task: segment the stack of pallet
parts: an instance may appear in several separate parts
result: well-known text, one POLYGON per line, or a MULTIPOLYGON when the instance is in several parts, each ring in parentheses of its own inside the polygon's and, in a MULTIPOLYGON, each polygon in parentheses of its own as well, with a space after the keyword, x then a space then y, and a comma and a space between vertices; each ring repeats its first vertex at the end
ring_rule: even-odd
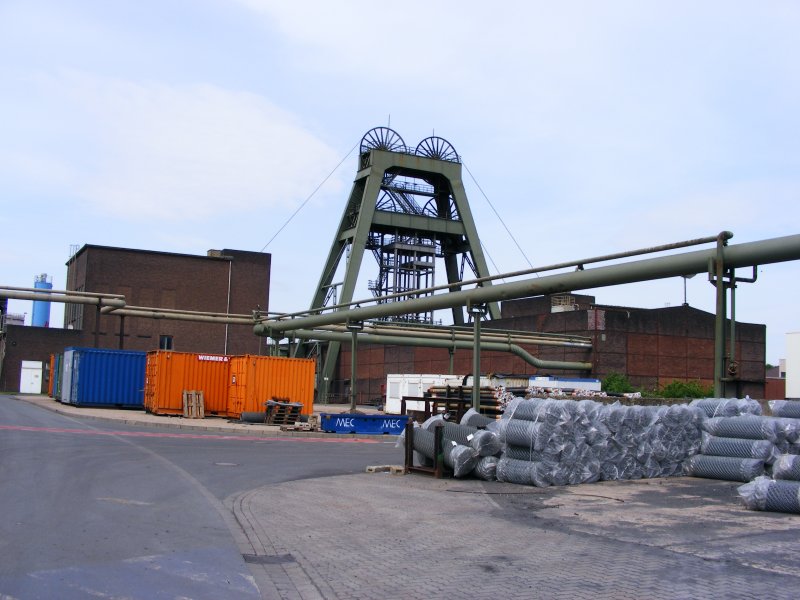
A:
POLYGON ((286 426, 293 425, 298 421, 303 406, 302 403, 288 402, 283 402, 274 400, 270 400, 265 403, 266 409, 265 423, 269 425, 277 425, 286 426))
MULTIPOLYGON (((507 402, 512 398, 524 395, 527 388, 507 388, 503 386, 492 387, 483 385, 480 389, 480 413, 492 416, 498 416, 502 413, 507 402)), ((472 394, 473 390, 472 386, 434 386, 429 389, 431 397, 445 400, 453 400, 455 404, 463 406, 471 405, 472 394)), ((458 413, 456 418, 460 419, 462 413, 458 413)))

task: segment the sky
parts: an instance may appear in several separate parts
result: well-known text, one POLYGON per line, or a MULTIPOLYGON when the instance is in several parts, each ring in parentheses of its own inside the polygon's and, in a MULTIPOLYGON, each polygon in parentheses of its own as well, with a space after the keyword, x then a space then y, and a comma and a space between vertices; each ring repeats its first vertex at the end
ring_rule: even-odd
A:
MULTIPOLYGON (((368 1, 176 0, 0 0, 0 285, 30 287, 39 273, 51 275, 54 289, 64 289, 70 248, 91 244, 204 255, 209 248, 272 252, 271 311, 300 311, 309 306, 356 171, 358 142, 374 126, 390 126, 412 147, 431 134, 446 138, 464 160, 466 191, 493 274, 731 232, 734 244, 800 233, 800 3, 790 1, 658 2, 411 0, 389 5, 368 1)), ((785 357, 785 333, 799 331, 800 263, 759 266, 756 284, 741 284, 737 291, 737 320, 767 325, 767 362, 785 357)), ((599 303, 656 308, 684 302, 682 278, 591 290, 599 303)), ((693 307, 714 311, 714 289, 702 274, 687 281, 687 300, 693 307)), ((10 301, 9 312, 32 314, 31 302, 10 301)), ((361 272, 373 279, 378 266, 368 255, 361 272)), ((51 323, 63 322, 63 307, 53 306, 51 323)))

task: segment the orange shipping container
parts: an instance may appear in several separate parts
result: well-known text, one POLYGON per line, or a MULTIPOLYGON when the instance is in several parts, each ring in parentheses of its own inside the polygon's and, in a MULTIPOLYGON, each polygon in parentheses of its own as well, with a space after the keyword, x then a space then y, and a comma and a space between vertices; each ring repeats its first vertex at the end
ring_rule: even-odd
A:
POLYGON ((56 377, 55 366, 55 354, 51 354, 49 362, 48 393, 48 397, 53 397, 53 392, 54 382, 56 377))
POLYGON ((242 412, 263 412, 265 408, 264 403, 273 398, 302 403, 301 413, 307 415, 313 413, 313 404, 316 360, 307 359, 246 355, 231 357, 230 366, 231 380, 229 394, 228 413, 230 417, 239 418, 242 412))
POLYGON ((152 351, 147 354, 144 403, 146 411, 156 414, 183 415, 183 391, 203 391, 205 415, 227 416, 230 356, 164 351, 152 351))

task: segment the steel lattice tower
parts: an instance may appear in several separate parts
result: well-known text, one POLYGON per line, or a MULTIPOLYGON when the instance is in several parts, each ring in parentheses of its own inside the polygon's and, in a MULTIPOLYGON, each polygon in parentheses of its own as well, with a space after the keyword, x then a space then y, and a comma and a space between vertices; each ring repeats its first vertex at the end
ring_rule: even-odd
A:
MULTIPOLYGON (((489 273, 463 185, 461 159, 448 141, 436 136, 425 138, 414 148, 409 148, 396 132, 386 127, 377 127, 367 132, 361 140, 357 174, 318 284, 311 306, 313 312, 334 304, 345 304, 352 301, 365 250, 371 251, 379 263, 378 277, 369 282, 369 289, 379 302, 395 301, 427 295, 416 291, 436 285, 435 263, 437 258, 443 260, 448 283, 453 291, 459 290, 466 267, 472 272, 468 279, 487 277, 489 273), (334 283, 333 279, 344 256, 346 264, 342 281, 334 283), (390 299, 382 299, 388 295, 398 295, 390 299)), ((322 374, 329 380, 333 373, 339 349, 339 343, 330 342, 322 374)), ((429 323, 433 321, 432 311, 395 318, 407 322, 429 323)), ((457 326, 465 323, 464 309, 453 308, 453 321, 457 326)), ((497 305, 488 307, 491 318, 499 318, 497 305)))

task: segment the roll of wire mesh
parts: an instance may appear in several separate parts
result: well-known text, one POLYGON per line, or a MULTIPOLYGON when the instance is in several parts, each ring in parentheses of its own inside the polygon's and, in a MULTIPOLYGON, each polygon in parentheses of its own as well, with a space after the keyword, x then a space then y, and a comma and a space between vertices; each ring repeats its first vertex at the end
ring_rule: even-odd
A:
POLYGON ((423 424, 423 428, 432 431, 435 426, 439 424, 443 426, 443 435, 444 439, 455 442, 462 445, 468 445, 468 436, 478 431, 477 427, 470 427, 446 421, 440 416, 429 419, 423 424))
POLYGON ((747 482, 764 473, 764 460, 718 456, 696 455, 690 458, 687 466, 688 474, 695 477, 734 481, 747 482))
POLYGON ((492 481, 496 479, 496 469, 499 458, 493 456, 487 456, 479 459, 476 464, 473 470, 473 474, 479 478, 488 481, 492 481))
POLYGON ((738 487, 737 491, 743 503, 748 509, 790 513, 800 513, 800 481, 774 480, 761 476, 746 484, 738 487))
POLYGON ((766 439, 774 443, 779 441, 780 435, 778 424, 774 419, 750 415, 748 416, 726 417, 715 417, 704 420, 702 424, 703 429, 714 436, 747 439, 766 439))
POLYGON ((530 400, 525 400, 515 405, 510 418, 514 419, 538 422, 545 422, 553 426, 566 424, 572 421, 575 414, 576 408, 578 403, 573 400, 549 399, 532 399, 530 400))
POLYGON ((791 480, 800 481, 800 456, 787 454, 779 456, 772 467, 772 474, 774 479, 791 480))
POLYGON ((540 423, 524 420, 510 419, 501 423, 499 434, 501 441, 507 444, 532 448, 540 451, 546 443, 552 430, 550 426, 545 423, 540 423))
POLYGON ((668 476, 682 473, 684 460, 698 451, 701 443, 699 424, 702 418, 700 410, 683 405, 643 407, 639 406, 605 405, 589 400, 539 399, 514 399, 501 419, 486 427, 497 433, 505 443, 503 458, 526 461, 546 471, 533 483, 538 486, 544 481, 553 485, 615 479, 668 476))
POLYGON ((767 440, 755 440, 738 438, 720 437, 713 436, 703 431, 701 450, 702 454, 707 455, 759 459, 771 464, 777 456, 777 449, 773 443, 767 440))
POLYGON ((502 457, 498 461, 496 467, 496 476, 498 481, 526 485, 532 485, 531 471, 533 463, 526 461, 502 457))
MULTIPOLYGON (((468 475, 474 468, 478 459, 477 453, 473 448, 455 443, 451 441, 443 440, 443 453, 445 466, 452 470, 455 477, 462 477, 468 475)), ((434 454, 435 442, 435 433, 420 427, 415 427, 413 431, 413 449, 425 456, 435 460, 434 454)))
POLYGON ((495 419, 481 414, 473 408, 471 408, 465 412, 460 421, 461 426, 462 425, 474 427, 483 428, 497 420, 495 419))
POLYGON ((542 462, 554 464, 559 460, 558 452, 554 452, 552 449, 548 448, 542 451, 537 451, 529 446, 520 446, 508 445, 503 448, 503 456, 519 460, 525 460, 531 462, 542 462))
POLYGON ((473 447, 481 457, 496 455, 502 449, 502 443, 496 433, 464 425, 448 422, 442 419, 429 419, 425 424, 425 428, 431 431, 437 423, 441 423, 443 427, 443 438, 461 445, 473 447))
POLYGON ((800 400, 772 400, 768 402, 772 415, 777 417, 800 418, 800 400))
POLYGON ((708 417, 738 416, 746 414, 757 415, 762 415, 761 405, 758 401, 747 398, 743 399, 731 398, 705 398, 693 400, 689 406, 699 409, 708 417))
POLYGON ((502 449, 502 443, 499 437, 493 432, 485 430, 479 430, 470 436, 469 444, 478 452, 479 456, 484 457, 494 456, 500 453, 502 449))

